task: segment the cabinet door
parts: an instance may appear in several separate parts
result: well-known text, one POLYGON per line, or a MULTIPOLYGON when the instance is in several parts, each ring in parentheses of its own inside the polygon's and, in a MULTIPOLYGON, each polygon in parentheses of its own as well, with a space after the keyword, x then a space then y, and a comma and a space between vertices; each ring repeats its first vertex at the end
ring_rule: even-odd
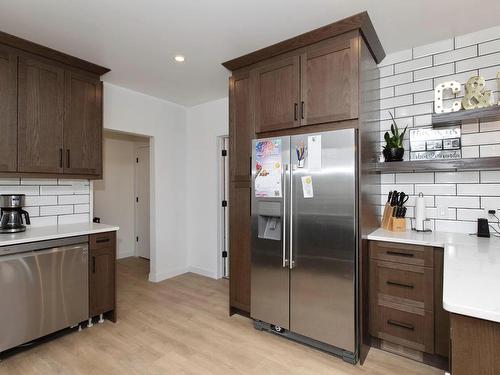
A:
POLYGON ((91 236, 90 241, 90 252, 91 256, 89 266, 89 283, 90 281, 89 291, 90 307, 89 305, 90 316, 92 317, 115 309, 115 265, 116 257, 115 232, 111 232, 91 236))
POLYGON ((251 141, 255 136, 253 116, 253 97, 251 91, 251 81, 249 73, 239 75, 232 75, 230 82, 230 125, 229 129, 230 145, 229 159, 230 167, 230 177, 231 181, 250 181, 250 175, 251 141))
POLYGON ((308 125, 353 119, 358 118, 358 38, 349 33, 325 42, 318 43, 301 56, 301 88, 302 92, 301 113, 301 125, 308 125))
POLYGON ((251 255, 250 200, 251 191, 249 182, 231 182, 229 201, 230 227, 229 257, 230 267, 230 305, 246 312, 250 313, 250 287, 251 255))
POLYGON ((266 66, 257 68, 252 73, 255 77, 255 124, 257 132, 264 132, 292 128, 300 125, 299 117, 300 83, 300 56, 292 56, 266 66))
POLYGON ((0 142, 0 172, 17 172, 17 55, 12 52, 9 48, 0 46, 0 142))
POLYGON ((62 163, 62 136, 63 114, 64 76, 63 69, 35 59, 20 57, 18 68, 19 72, 18 87, 18 154, 19 172, 46 173, 59 173, 63 172, 62 163))
POLYGON ((102 171, 102 83, 97 79, 89 77, 69 71, 67 70, 65 80, 65 114, 63 131, 64 137, 64 173, 77 174, 100 175, 102 171))

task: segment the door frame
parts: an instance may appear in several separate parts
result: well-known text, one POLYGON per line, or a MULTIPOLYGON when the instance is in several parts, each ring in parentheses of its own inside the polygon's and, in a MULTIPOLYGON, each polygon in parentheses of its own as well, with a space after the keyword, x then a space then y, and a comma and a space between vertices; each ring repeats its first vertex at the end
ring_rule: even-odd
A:
POLYGON ((229 197, 229 135, 217 136, 217 174, 218 178, 217 201, 218 206, 217 215, 217 278, 229 278, 229 204, 225 207, 221 204, 224 200, 228 203, 229 197), (227 251, 227 257, 223 259, 222 252, 227 251), (222 151, 226 149, 226 156, 222 156, 222 151))
MULTIPOLYGON (((150 218, 149 239, 149 260, 151 261, 152 256, 151 245, 151 155, 151 142, 145 142, 141 143, 134 143, 134 158, 137 158, 137 150, 140 148, 148 148, 149 152, 149 181, 148 180, 149 188, 149 195, 147 198, 149 202, 149 214, 150 218)), ((137 205, 135 199, 138 195, 138 182, 137 178, 138 174, 137 172, 138 164, 135 160, 134 163, 134 239, 137 235, 137 205)), ((140 256, 138 254, 137 241, 134 241, 134 256, 136 257, 140 256)))

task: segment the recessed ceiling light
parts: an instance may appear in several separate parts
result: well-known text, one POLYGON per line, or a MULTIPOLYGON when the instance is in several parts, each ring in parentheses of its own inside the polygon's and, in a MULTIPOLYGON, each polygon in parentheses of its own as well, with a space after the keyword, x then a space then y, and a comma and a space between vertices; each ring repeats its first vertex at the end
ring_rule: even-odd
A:
POLYGON ((180 55, 176 55, 174 58, 176 62, 184 62, 185 58, 184 56, 180 55))

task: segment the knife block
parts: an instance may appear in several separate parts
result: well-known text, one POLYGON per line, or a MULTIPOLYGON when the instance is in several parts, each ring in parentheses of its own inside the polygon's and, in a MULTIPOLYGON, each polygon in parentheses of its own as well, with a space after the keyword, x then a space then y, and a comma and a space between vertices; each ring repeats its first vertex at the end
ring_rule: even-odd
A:
POLYGON ((398 218, 392 217, 390 230, 393 231, 398 232, 402 232, 406 231, 406 218, 398 218))
POLYGON ((384 209, 381 225, 381 228, 388 230, 391 230, 392 225, 393 213, 395 207, 393 207, 388 204, 387 203, 384 209))

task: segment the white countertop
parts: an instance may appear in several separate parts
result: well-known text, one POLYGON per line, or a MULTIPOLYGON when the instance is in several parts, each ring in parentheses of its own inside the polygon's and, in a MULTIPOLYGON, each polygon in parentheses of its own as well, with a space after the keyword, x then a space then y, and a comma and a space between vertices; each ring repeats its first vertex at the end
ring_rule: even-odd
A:
POLYGON ((443 307, 450 312, 492 321, 500 322, 500 294, 496 288, 500 288, 500 238, 492 237, 488 239, 466 234, 444 232, 418 233, 414 231, 400 232, 394 232, 381 229, 377 229, 366 237, 370 240, 374 240, 439 247, 444 247, 444 274, 443 297, 443 307))
POLYGON ((76 224, 69 224, 53 226, 35 227, 28 227, 25 232, 10 234, 0 234, 0 246, 4 246, 55 239, 100 233, 119 230, 119 227, 110 225, 93 223, 80 223, 76 224))

